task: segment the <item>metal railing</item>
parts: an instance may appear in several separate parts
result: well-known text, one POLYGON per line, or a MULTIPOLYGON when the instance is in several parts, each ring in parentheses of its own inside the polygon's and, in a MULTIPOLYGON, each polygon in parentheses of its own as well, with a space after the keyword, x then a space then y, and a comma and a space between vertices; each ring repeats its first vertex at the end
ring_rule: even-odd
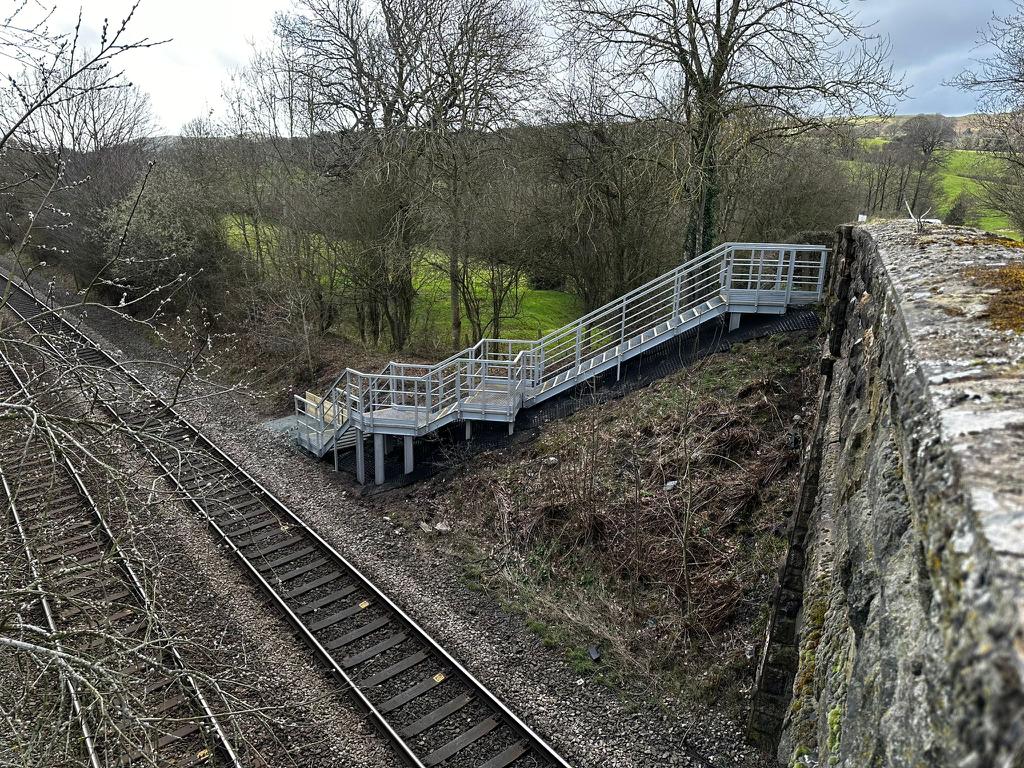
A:
POLYGON ((383 372, 372 374, 346 369, 323 396, 294 396, 301 444, 321 456, 335 437, 350 426, 368 433, 380 432, 397 435, 421 435, 455 419, 512 421, 521 407, 532 405, 624 361, 646 349, 726 312, 782 314, 788 305, 814 303, 822 297, 828 248, 811 245, 725 243, 537 340, 486 339, 438 363, 429 366, 391 362, 383 372))

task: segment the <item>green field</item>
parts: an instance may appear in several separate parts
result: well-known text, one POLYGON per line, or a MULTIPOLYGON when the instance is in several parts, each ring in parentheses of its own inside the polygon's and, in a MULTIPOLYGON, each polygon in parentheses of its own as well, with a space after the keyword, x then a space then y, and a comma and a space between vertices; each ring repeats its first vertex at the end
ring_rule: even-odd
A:
POLYGON ((883 147, 891 140, 880 137, 873 137, 871 138, 864 138, 860 139, 860 143, 864 148, 871 149, 875 149, 883 147))
MULTIPOLYGON (((970 224, 1001 235, 1020 240, 1021 236, 1004 213, 988 208, 978 207, 984 194, 983 182, 998 175, 1001 160, 989 153, 972 150, 954 149, 943 152, 943 164, 938 177, 941 196, 930 215, 942 219, 960 193, 965 192, 977 199, 970 224)), ((891 140, 884 138, 876 137, 861 139, 861 144, 866 148, 880 148, 891 140)))
MULTIPOLYGON (((944 166, 940 174, 939 181, 943 194, 943 204, 940 210, 943 215, 958 195, 965 192, 980 200, 983 194, 983 181, 995 177, 999 172, 1000 160, 988 153, 957 149, 945 152, 944 166)), ((1020 234, 1015 231, 1008 217, 1000 211, 986 208, 979 208, 974 211, 975 219, 972 223, 983 229, 1016 239, 1021 239, 1020 234)))
MULTIPOLYGON (((507 302, 509 316, 501 318, 500 333, 501 338, 527 339, 538 338, 576 319, 583 312, 578 299, 569 293, 552 290, 537 290, 529 288, 524 279, 518 290, 519 298, 517 311, 512 312, 514 301, 511 296, 507 302)), ((414 313, 416 329, 436 334, 450 334, 451 320, 450 281, 446 270, 441 268, 436 256, 431 259, 423 258, 414 267, 414 281, 417 291, 414 313)), ((483 312, 485 318, 491 316, 486 304, 489 295, 484 271, 474 277, 474 294, 485 302, 483 312)), ((463 331, 469 331, 468 319, 463 308, 463 331)))
MULTIPOLYGON (((414 263, 413 283, 416 289, 413 313, 414 342, 446 346, 450 345, 451 319, 450 283, 446 269, 441 266, 442 259, 437 253, 425 254, 414 263)), ((528 287, 524 279, 518 290, 520 299, 516 310, 500 321, 500 334, 501 338, 535 339, 570 322, 579 316, 582 311, 579 300, 567 292, 551 290, 536 290, 528 287)), ((484 302, 483 313, 485 321, 490 317, 486 273, 480 272, 474 278, 474 292, 484 302)), ((235 248, 244 249, 244 241, 236 221, 225 220, 228 239, 235 248)), ((469 332, 471 327, 463 309, 463 332, 469 332)), ((264 237, 270 239, 275 237, 271 227, 265 227, 264 237)), ((506 305, 511 311, 514 303, 510 296, 506 305)))

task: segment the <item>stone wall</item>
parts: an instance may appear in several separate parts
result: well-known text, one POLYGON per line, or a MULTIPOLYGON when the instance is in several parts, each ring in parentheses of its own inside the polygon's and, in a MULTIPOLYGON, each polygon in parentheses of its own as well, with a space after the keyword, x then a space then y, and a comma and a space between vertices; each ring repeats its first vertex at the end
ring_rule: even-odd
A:
POLYGON ((966 228, 936 227, 920 233, 910 221, 843 230, 832 264, 819 412, 805 454, 800 502, 793 516, 790 552, 781 577, 755 695, 750 734, 765 745, 776 744, 780 763, 792 765, 977 767, 1024 765, 1024 364, 1024 333, 996 328, 988 308, 994 292, 979 276, 1008 263, 1024 263, 1024 249, 966 228))

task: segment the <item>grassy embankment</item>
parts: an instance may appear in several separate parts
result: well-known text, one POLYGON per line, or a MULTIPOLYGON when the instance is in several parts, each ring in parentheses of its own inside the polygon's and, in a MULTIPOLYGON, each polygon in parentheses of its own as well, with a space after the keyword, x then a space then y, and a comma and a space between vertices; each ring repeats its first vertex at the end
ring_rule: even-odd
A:
MULTIPOLYGON (((994 177, 999 173, 999 160, 990 153, 973 150, 953 149, 944 152, 938 180, 941 195, 930 215, 939 218, 944 217, 959 194, 966 193, 975 198, 975 208, 968 223, 999 235, 1020 240, 1021 236, 1004 213, 990 208, 979 206, 983 195, 983 182, 994 177)), ((874 137, 861 140, 864 147, 873 148, 884 146, 890 139, 874 137)))
POLYGON ((464 564, 469 586, 490 592, 511 611, 519 612, 547 646, 562 651, 580 674, 647 696, 677 695, 693 703, 712 701, 739 714, 749 693, 756 650, 764 630, 773 575, 785 548, 784 521, 793 504, 799 448, 794 422, 813 386, 814 336, 785 334, 740 345, 613 402, 592 406, 568 418, 547 423, 535 439, 497 449, 409 489, 379 497, 383 512, 419 537, 421 547, 449 547, 464 564), (419 524, 444 520, 453 526, 451 538, 423 534, 419 524))
MULTIPOLYGON (((944 196, 942 211, 945 212, 959 194, 966 193, 980 200, 983 193, 982 185, 984 180, 996 176, 999 171, 999 160, 989 153, 972 150, 955 149, 947 152, 939 181, 944 196)), ((1020 240, 1021 236, 1014 228, 1008 217, 1002 212, 987 208, 979 208, 974 212, 975 218, 971 223, 983 229, 1004 236, 1020 240)))

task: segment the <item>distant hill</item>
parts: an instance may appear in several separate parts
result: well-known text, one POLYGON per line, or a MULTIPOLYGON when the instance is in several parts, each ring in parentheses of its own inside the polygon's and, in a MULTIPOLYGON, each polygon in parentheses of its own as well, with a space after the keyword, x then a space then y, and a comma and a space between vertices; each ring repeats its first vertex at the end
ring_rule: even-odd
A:
MULTIPOLYGON (((939 194, 932 213, 940 217, 947 212, 959 195, 966 193, 971 201, 972 210, 969 223, 995 233, 1015 239, 1022 239, 1020 234, 1006 215, 985 205, 984 184, 1000 175, 1002 160, 994 151, 1000 148, 1000 139, 987 127, 985 114, 971 114, 951 117, 957 137, 952 147, 943 151, 942 166, 939 172, 939 194)), ((889 117, 862 117, 855 122, 857 135, 864 147, 881 148, 898 136, 902 125, 914 115, 898 115, 889 117)))
MULTIPOLYGON (((998 137, 986 127, 987 116, 983 114, 970 114, 959 116, 951 116, 957 137, 956 148, 986 151, 997 148, 998 137)), ((884 117, 870 116, 859 118, 856 122, 861 138, 869 139, 876 138, 891 138, 898 134, 903 124, 916 115, 909 114, 884 117)))

